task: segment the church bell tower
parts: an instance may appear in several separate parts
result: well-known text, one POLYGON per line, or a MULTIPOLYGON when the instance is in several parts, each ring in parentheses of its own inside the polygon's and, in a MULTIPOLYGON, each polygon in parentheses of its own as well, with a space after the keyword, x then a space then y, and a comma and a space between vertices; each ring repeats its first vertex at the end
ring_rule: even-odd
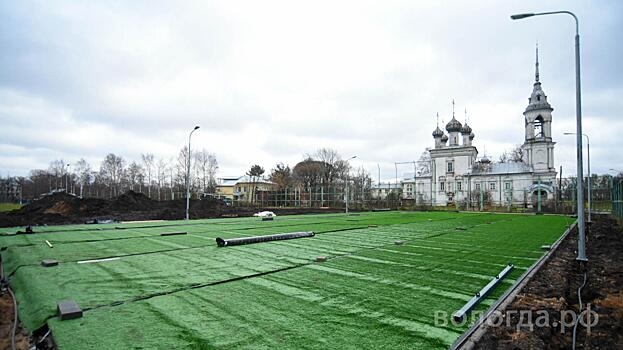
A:
POLYGON ((554 148, 555 142, 552 141, 551 126, 553 109, 547 100, 547 97, 543 91, 539 79, 538 45, 536 51, 536 59, 535 80, 532 93, 529 99, 529 103, 523 114, 525 118, 525 140, 522 146, 523 155, 522 156, 525 163, 532 166, 535 173, 548 173, 555 172, 554 161, 554 148))

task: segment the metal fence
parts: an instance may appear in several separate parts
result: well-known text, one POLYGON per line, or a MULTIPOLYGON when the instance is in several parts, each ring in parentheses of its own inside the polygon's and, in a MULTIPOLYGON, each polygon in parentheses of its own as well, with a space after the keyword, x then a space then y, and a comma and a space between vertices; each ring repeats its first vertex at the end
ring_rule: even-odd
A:
MULTIPOLYGON (((248 200, 233 200, 232 206, 241 206, 312 208, 345 208, 348 195, 348 208, 355 210, 367 210, 383 208, 419 210, 455 210, 517 212, 537 212, 575 214, 577 210, 576 199, 576 178, 564 178, 548 185, 550 192, 544 191, 513 188, 512 182, 508 184, 504 182, 489 182, 476 183, 470 188, 456 186, 431 188, 430 184, 417 184, 417 192, 414 184, 390 184, 383 187, 365 187, 349 186, 348 190, 343 187, 329 187, 315 191, 308 191, 302 188, 294 188, 277 191, 257 191, 253 203, 248 200), (447 203, 441 207, 440 202, 447 203)), ((604 181, 591 181, 591 209, 596 212, 610 212, 616 207, 620 214, 621 202, 620 192, 622 187, 620 179, 604 181), (617 188, 613 189, 616 181, 617 188), (617 194, 619 199, 614 199, 617 194)), ((585 179, 585 198, 588 198, 588 179, 585 179)), ((588 211, 588 200, 584 207, 588 211)))
POLYGON ((623 219, 623 179, 616 179, 613 181, 612 192, 612 215, 620 219, 623 219))

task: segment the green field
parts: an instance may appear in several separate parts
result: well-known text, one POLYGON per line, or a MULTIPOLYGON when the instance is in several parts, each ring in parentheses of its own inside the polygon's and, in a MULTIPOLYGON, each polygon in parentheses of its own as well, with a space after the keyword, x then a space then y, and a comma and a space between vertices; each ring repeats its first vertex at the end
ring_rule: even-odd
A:
POLYGON ((21 208, 22 206, 21 204, 15 203, 0 203, 0 212, 10 211, 21 208))
POLYGON ((242 218, 124 224, 59 226, 35 228, 35 235, 0 236, 3 265, 18 299, 21 322, 32 331, 48 325, 60 350, 73 349, 155 349, 271 348, 356 349, 368 348, 443 349, 452 344, 470 325, 435 325, 435 311, 446 311, 450 316, 511 261, 517 268, 477 309, 485 310, 528 268, 544 253, 539 247, 557 240, 574 219, 566 217, 505 214, 423 212, 385 212, 380 213, 286 216, 263 222, 256 218, 242 218), (315 237, 220 248, 215 245, 215 237, 229 238, 291 232, 315 231, 315 237), (85 312, 81 319, 59 321, 56 316, 57 301, 74 299, 85 312), (41 267, 41 259, 56 259, 61 263, 54 267, 41 267), (188 231, 187 235, 159 236, 170 231, 188 231), (82 261, 113 257, 117 260, 88 263, 82 261), (327 262, 315 262, 317 256, 329 257, 327 262))

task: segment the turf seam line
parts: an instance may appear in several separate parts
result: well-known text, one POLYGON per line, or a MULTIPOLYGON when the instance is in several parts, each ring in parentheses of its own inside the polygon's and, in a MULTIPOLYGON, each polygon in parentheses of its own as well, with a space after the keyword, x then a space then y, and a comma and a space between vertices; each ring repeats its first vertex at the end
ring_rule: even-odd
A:
MULTIPOLYGON (((193 285, 168 291, 154 293, 121 301, 116 301, 112 303, 93 306, 93 307, 83 309, 83 312, 89 311, 104 307, 118 306, 126 303, 147 300, 155 297, 168 295, 188 290, 191 290, 216 285, 238 281, 262 276, 270 274, 289 270, 311 264, 312 262, 308 263, 298 264, 277 269, 253 274, 245 276, 241 276, 224 280, 207 283, 193 285)), ((47 318, 49 320, 57 316, 52 316, 47 318)))
MULTIPOLYGON (((34 232, 31 234, 58 233, 76 232, 87 231, 110 231, 132 229, 162 228, 167 227, 189 226, 204 225, 230 225, 239 223, 243 224, 244 223, 255 222, 250 220, 236 220, 238 221, 218 222, 187 223, 172 224, 150 225, 123 227, 119 226, 111 227, 85 228, 80 228, 64 230, 53 230, 34 232)), ((277 221, 303 220, 308 218, 289 218, 281 218, 277 221)), ((340 217, 342 216, 327 216, 321 218, 331 218, 340 217)), ((253 218, 251 215, 247 218, 253 218)), ((199 219, 202 220, 210 220, 209 219, 199 219)), ((226 218, 217 218, 220 219, 228 219, 226 218)))
MULTIPOLYGON (((209 247, 213 246, 215 244, 208 244, 192 247, 174 248, 142 253, 134 253, 118 255, 109 256, 93 259, 92 260, 119 258, 144 255, 163 253, 175 251, 194 249, 209 247)), ((13 276, 21 267, 37 266, 37 267, 41 264, 24 264, 18 266, 10 272, 8 276, 13 276)), ((360 229, 368 227, 357 227, 359 228, 337 229, 339 230, 317 232, 316 234, 323 233, 339 232, 343 231, 360 229)), ((59 261, 59 263, 76 263, 80 261, 84 261, 84 259, 77 260, 71 260, 59 261)), ((151 237, 158 238, 163 236, 143 236, 140 238, 151 237)), ((110 240, 127 239, 125 238, 118 238, 116 239, 112 239, 110 240)), ((96 240, 97 242, 104 241, 109 241, 107 240, 96 240)), ((79 242, 85 242, 84 240, 79 242)))
MULTIPOLYGON (((96 239, 80 240, 58 241, 54 241, 54 244, 65 244, 82 243, 101 242, 117 240, 132 239, 146 238, 153 237, 163 237, 159 235, 142 235, 144 236, 121 237, 106 239, 96 239)), ((273 225, 269 228, 278 228, 296 226, 318 225, 323 224, 334 224, 331 222, 313 222, 309 223, 305 223, 301 224, 296 223, 283 225, 273 225)), ((255 226, 253 227, 233 228, 224 231, 243 231, 257 229, 262 229, 264 228, 255 226)), ((39 244, 39 242, 37 243, 19 244, 6 247, 24 247, 35 246, 39 244)), ((217 234, 221 231, 215 230, 216 231, 199 232, 190 234, 207 233, 215 233, 217 234)), ((343 225, 349 225, 346 223, 340 223, 343 225)), ((91 231, 99 231, 97 230, 88 230, 91 231)), ((58 232, 65 232, 63 231, 55 231, 58 232)), ((192 225, 198 225, 197 223, 192 225)), ((51 233, 50 231, 45 233, 51 233)))

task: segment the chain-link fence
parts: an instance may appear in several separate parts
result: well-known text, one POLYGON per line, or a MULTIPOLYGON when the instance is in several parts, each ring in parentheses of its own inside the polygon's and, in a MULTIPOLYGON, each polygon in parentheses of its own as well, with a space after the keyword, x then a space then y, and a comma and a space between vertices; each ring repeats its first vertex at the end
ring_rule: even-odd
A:
POLYGON ((612 196, 612 214, 619 219, 623 219, 623 179, 613 179, 612 196))
MULTIPOLYGON (((378 186, 373 185, 365 188, 354 186, 344 186, 321 188, 314 191, 307 191, 301 187, 289 188, 276 191, 259 191, 255 194, 253 202, 233 199, 232 206, 284 207, 305 208, 345 208, 348 200, 348 207, 354 210, 395 209, 422 210, 451 210, 554 213, 575 214, 577 210, 576 199, 576 178, 564 178, 548 183, 536 181, 533 185, 527 188, 513 188, 513 181, 473 181, 467 186, 450 186, 446 183, 444 187, 431 185, 426 182, 407 182, 389 183, 378 186)), ((616 179, 595 177, 591 180, 591 209, 595 212, 609 212, 621 207, 621 197, 615 198, 622 185, 616 179)), ((588 179, 585 179, 585 198, 588 199, 588 179)), ((588 210, 588 200, 584 207, 588 210)))

